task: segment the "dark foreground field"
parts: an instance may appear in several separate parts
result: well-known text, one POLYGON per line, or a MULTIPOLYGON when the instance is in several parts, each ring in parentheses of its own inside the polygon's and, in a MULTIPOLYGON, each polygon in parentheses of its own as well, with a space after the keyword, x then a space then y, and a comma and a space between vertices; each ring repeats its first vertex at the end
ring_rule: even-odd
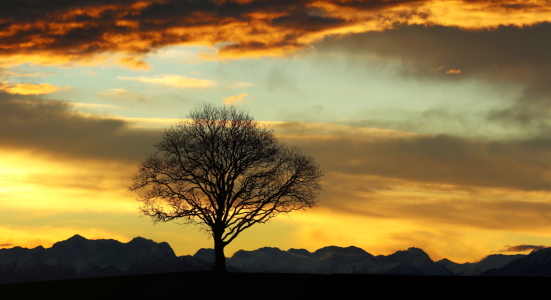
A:
POLYGON ((274 297, 296 298, 329 297, 371 298, 375 295, 394 296, 414 296, 418 295, 430 297, 472 296, 481 292, 494 295, 513 292, 521 292, 530 294, 539 290, 548 290, 551 278, 533 277, 452 277, 423 276, 367 275, 335 274, 331 275, 247 273, 232 273, 221 275, 209 272, 186 272, 182 273, 171 273, 95 278, 9 284, 0 284, 0 295, 6 299, 40 297, 54 296, 58 299, 72 298, 79 299, 118 299, 141 298, 158 299, 166 298, 203 299, 226 297, 230 299, 270 299, 274 297))

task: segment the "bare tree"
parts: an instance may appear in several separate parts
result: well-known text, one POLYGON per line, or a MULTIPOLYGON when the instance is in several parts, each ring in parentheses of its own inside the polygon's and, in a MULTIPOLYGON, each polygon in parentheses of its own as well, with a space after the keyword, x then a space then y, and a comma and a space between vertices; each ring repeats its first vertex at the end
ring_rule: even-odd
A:
POLYGON ((175 125, 165 131, 162 141, 155 145, 157 152, 149 157, 139 165, 139 170, 134 176, 130 191, 141 190, 138 200, 142 202, 141 211, 143 215, 150 216, 154 222, 165 222, 177 219, 184 224, 199 225, 213 236, 214 243, 216 270, 226 272, 224 247, 234 240, 242 231, 258 223, 264 223, 279 214, 316 206, 315 198, 321 189, 319 183, 322 173, 312 157, 303 155, 297 147, 287 147, 277 141, 272 130, 266 126, 262 126, 247 113, 232 106, 215 106, 211 104, 202 104, 175 125))

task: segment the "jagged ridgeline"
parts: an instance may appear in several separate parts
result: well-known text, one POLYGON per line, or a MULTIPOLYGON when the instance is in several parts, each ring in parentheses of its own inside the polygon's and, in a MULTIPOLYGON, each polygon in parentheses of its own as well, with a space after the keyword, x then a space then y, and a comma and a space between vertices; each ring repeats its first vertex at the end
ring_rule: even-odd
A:
POLYGON ((140 237, 135 238, 126 244, 110 239, 89 240, 79 235, 75 235, 67 240, 55 243, 51 248, 45 248, 41 246, 31 249, 16 247, 9 249, 0 249, 0 283, 4 283, 96 277, 156 273, 205 270, 211 268, 210 263, 188 256, 177 257, 169 244, 165 242, 159 243, 140 237))
MULTIPOLYGON (((449 276, 460 275, 551 276, 551 248, 539 250, 528 255, 491 255, 476 263, 457 264, 446 259, 435 262, 421 249, 413 247, 387 256, 381 255, 375 256, 358 247, 343 247, 329 246, 310 252, 304 249, 291 249, 284 251, 277 248, 266 247, 251 251, 239 250, 230 258, 225 258, 229 272, 288 273, 319 274, 377 274, 449 276)), ((177 256, 167 242, 158 243, 138 236, 126 244, 110 239, 89 240, 77 234, 67 240, 55 243, 51 248, 38 247, 31 249, 16 247, 8 249, 0 249, 0 283, 6 283, 96 277, 177 272, 208 271, 214 269, 214 249, 201 249, 193 256, 177 256)))

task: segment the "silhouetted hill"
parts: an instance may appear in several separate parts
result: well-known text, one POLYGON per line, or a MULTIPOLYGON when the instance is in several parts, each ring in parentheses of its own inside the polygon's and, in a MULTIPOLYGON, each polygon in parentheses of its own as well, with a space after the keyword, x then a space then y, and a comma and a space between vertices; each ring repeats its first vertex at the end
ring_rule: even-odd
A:
POLYGON ((488 270, 496 268, 500 268, 508 264, 513 261, 526 256, 523 254, 509 255, 497 254, 493 254, 489 255, 480 261, 475 263, 469 263, 459 264, 451 261, 447 259, 443 259, 437 262, 437 263, 445 266, 451 271, 457 275, 464 276, 475 276, 480 274, 488 270))
POLYGON ((502 267, 497 269, 492 269, 480 274, 480 276, 551 276, 551 248, 545 248, 537 251, 533 251, 527 256, 517 259, 502 267))

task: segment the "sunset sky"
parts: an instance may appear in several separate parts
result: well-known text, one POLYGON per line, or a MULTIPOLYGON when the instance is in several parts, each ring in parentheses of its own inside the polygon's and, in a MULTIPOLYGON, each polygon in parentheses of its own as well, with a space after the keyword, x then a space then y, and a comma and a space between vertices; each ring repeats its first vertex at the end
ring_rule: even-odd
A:
POLYGON ((445 258, 461 263, 477 261, 487 255, 530 249, 529 245, 551 245, 551 1, 449 0, 445 1, 409 0, 223 0, 201 1, 163 0, 142 1, 126 0, 9 0, 0 2, 0 248, 50 246, 77 233, 89 239, 106 238, 126 242, 137 236, 170 243, 177 255, 193 254, 200 248, 212 248, 213 240, 197 228, 170 223, 153 225, 150 218, 139 216, 137 194, 127 190, 138 163, 154 152, 164 130, 202 102, 237 106, 248 111, 256 120, 270 124, 281 142, 300 147, 305 154, 313 156, 325 174, 317 208, 279 217, 246 230, 225 249, 227 257, 240 249, 251 250, 266 246, 315 250, 326 245, 358 246, 375 255, 388 254, 414 246, 424 249, 434 261, 445 258))

